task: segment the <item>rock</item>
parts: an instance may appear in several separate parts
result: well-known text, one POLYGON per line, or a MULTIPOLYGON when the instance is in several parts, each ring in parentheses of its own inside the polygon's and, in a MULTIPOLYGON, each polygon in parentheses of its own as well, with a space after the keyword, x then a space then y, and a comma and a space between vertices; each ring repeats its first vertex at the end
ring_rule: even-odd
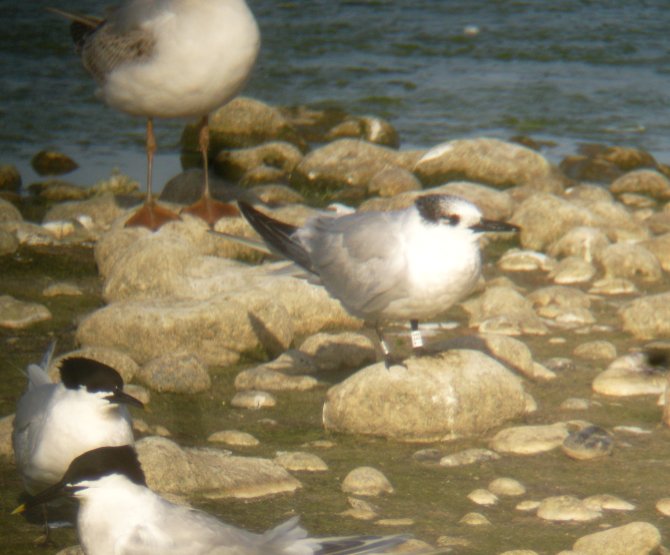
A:
POLYGON ((14 421, 14 416, 12 413, 11 415, 0 417, 0 456, 13 461, 14 454, 12 442, 13 425, 14 421))
POLYGON ((509 249, 502 255, 497 264, 502 271, 513 272, 551 271, 556 265, 556 261, 552 258, 542 253, 529 250, 509 249))
POLYGON ((114 196, 112 193, 104 193, 85 200, 80 200, 67 202, 63 202, 53 205, 47 212, 44 217, 44 222, 69 221, 76 222, 80 225, 86 222, 86 227, 93 228, 94 230, 101 231, 109 229, 114 222, 126 215, 127 210, 118 205, 114 196))
POLYGON ((517 371, 529 379, 538 380, 550 380, 556 378, 556 374, 533 360, 531 352, 523 342, 505 335, 492 333, 475 336, 464 336, 437 342, 431 344, 431 349, 441 350, 458 349, 470 349, 482 351, 508 367, 517 371))
POLYGON ((50 320, 52 317, 51 313, 47 307, 40 304, 20 301, 8 295, 0 295, 0 327, 12 329, 23 329, 43 321, 50 320))
POLYGON ((64 282, 57 282, 49 285, 42 290, 42 295, 46 297, 65 296, 80 296, 84 294, 80 287, 74 283, 64 282))
POLYGON ((509 478, 498 478, 489 483, 488 490, 497 495, 502 496, 516 497, 525 494, 526 490, 525 486, 515 479, 509 478))
POLYGON ((85 555, 85 554, 82 547, 78 545, 74 545, 76 546, 70 546, 64 549, 60 550, 57 554, 58 555, 85 555))
MULTIPOLYGON (((215 158, 220 151, 225 149, 250 147, 272 141, 285 141, 293 144, 302 150, 306 149, 306 144, 293 125, 282 115, 281 111, 260 101, 245 97, 237 97, 210 115, 209 121, 210 135, 210 158, 215 158)), ((181 139, 182 153, 193 154, 198 153, 198 132, 199 128, 197 124, 188 124, 184 129, 181 139)))
POLYGON ((561 496, 550 497, 541 501, 537 511, 537 516, 544 520, 565 522, 566 521, 586 522, 599 518, 603 515, 599 510, 595 510, 588 507, 580 500, 574 496, 566 495, 561 496))
POLYGON ((0 197, 0 223, 9 222, 22 222, 23 218, 20 212, 14 205, 0 197))
POLYGON ((125 384, 127 384, 133 380, 139 369, 138 364, 126 353, 117 349, 102 347, 84 347, 70 352, 62 353, 54 358, 49 369, 49 374, 53 381, 60 381, 60 375, 58 370, 61 361, 67 358, 78 357, 87 358, 97 361, 113 368, 120 374, 125 384))
POLYGON ((487 288, 483 294, 476 298, 465 301, 462 306, 470 314, 469 326, 477 328, 482 332, 488 332, 509 335, 529 334, 536 335, 543 335, 548 333, 546 326, 537 316, 529 300, 510 287, 495 286, 487 288))
POLYGON ((306 155, 295 169, 292 178, 292 184, 300 189, 304 188, 314 191, 323 191, 354 188, 360 191, 360 199, 368 194, 367 185, 376 174, 392 165, 403 167, 402 159, 397 151, 389 148, 354 139, 339 139, 314 150, 306 155))
POLYGON ((388 370, 382 362, 363 369, 328 391, 323 411, 323 421, 326 429, 351 433, 367 434, 412 441, 435 441, 477 434, 523 413, 525 409, 525 394, 520 380, 499 363, 477 351, 455 350, 432 357, 411 358, 405 361, 406 367, 395 365, 388 370))
POLYGON ((663 234, 652 238, 646 241, 641 242, 641 246, 654 255, 659 262, 662 268, 666 272, 670 272, 670 233, 665 233, 663 234))
POLYGON ((614 443, 613 437, 603 428, 596 426, 585 426, 584 428, 572 432, 566 437, 561 446, 564 453, 573 459, 580 460, 588 460, 608 455, 610 455, 613 449, 614 443))
POLYGON ((540 251, 546 250, 548 246, 557 241, 572 229, 580 226, 595 227, 604 222, 589 210, 581 206, 576 205, 554 195, 546 193, 536 193, 524 200, 516 209, 510 221, 521 227, 519 238, 523 248, 540 251))
POLYGON ((630 511, 635 510, 636 506, 616 496, 605 494, 597 494, 588 497, 583 500, 585 506, 598 510, 630 511))
POLYGON ((536 512, 540 505, 540 501, 532 500, 525 500, 518 503, 515 507, 515 509, 524 512, 536 512))
POLYGON ((589 291, 590 294, 601 295, 630 295, 638 292, 638 290, 634 283, 629 280, 621 278, 607 278, 595 281, 589 291))
POLYGON ((618 311, 618 315, 624 330, 639 339, 657 339, 670 337, 670 293, 661 293, 654 295, 649 295, 634 300, 622 306, 618 311))
POLYGON ((573 350, 573 354, 578 357, 588 360, 613 360, 617 355, 617 351, 615 345, 609 341, 603 340, 595 340, 580 344, 573 350))
POLYGON ((610 554, 623 555, 642 555, 654 553, 661 544, 661 535, 658 529, 651 524, 644 522, 634 522, 584 536, 576 541, 573 548, 576 552, 586 555, 606 555, 610 554))
POLYGON ((439 462, 440 466, 453 467, 496 460, 500 459, 500 455, 487 449, 476 448, 472 448, 442 457, 439 462))
POLYGON ((115 347, 127 351, 137 362, 144 363, 167 352, 178 352, 186 350, 197 353, 204 365, 227 365, 237 362, 241 352, 256 350, 261 347, 273 354, 285 350, 293 339, 292 326, 285 308, 267 295, 240 294, 221 294, 202 301, 170 298, 153 300, 115 302, 91 314, 81 322, 76 333, 77 341, 84 345, 115 347))
POLYGON ((236 393, 231 402, 231 406, 238 408, 252 409, 269 408, 276 406, 276 398, 267 392, 254 390, 247 390, 236 393))
POLYGON ((608 183, 620 177, 623 173, 621 169, 615 164, 609 161, 577 154, 567 156, 560 162, 559 167, 565 174, 568 177, 578 181, 586 181, 600 183, 608 183))
POLYGON ((463 524, 471 526, 487 526, 491 525, 491 521, 483 514, 474 512, 470 512, 465 515, 459 520, 459 524, 463 524))
POLYGON ((251 447, 259 445, 261 443, 255 437, 248 433, 235 430, 225 430, 212 433, 207 439, 208 442, 217 443, 222 443, 230 446, 243 447, 251 447))
POLYGON ((509 453, 523 455, 528 455, 540 453, 552 450, 560 446, 569 434, 568 426, 561 422, 550 425, 526 426, 520 426, 503 429, 494 436, 490 443, 490 447, 495 451, 499 453, 509 453))
POLYGON ((345 516, 349 516, 361 520, 372 520, 378 516, 378 508, 367 501, 353 497, 348 497, 347 500, 350 506, 350 509, 339 514, 345 516))
POLYGON ((262 202, 268 205, 272 205, 292 203, 304 203, 305 199, 304 196, 288 186, 278 184, 264 184, 251 187, 250 192, 262 202))
POLYGON ((548 277, 558 284, 563 285, 577 284, 589 282, 596 275, 596 269, 591 263, 586 261, 579 257, 567 257, 562 260, 553 268, 548 277))
POLYGON ((74 201, 82 200, 88 198, 89 194, 88 190, 84 188, 64 180, 53 178, 43 182, 32 183, 28 188, 31 194, 38 196, 42 200, 55 202, 74 201))
POLYGON ((577 410, 581 411, 584 410, 588 410, 592 405, 591 401, 587 399, 571 397, 566 399, 561 403, 559 408, 563 410, 577 410))
POLYGON ((6 192, 8 191, 13 192, 17 192, 20 190, 22 183, 22 179, 18 170, 14 165, 8 164, 2 164, 0 167, 0 191, 6 192))
POLYGON ((300 351, 310 357, 318 370, 326 372, 347 369, 357 369, 372 363, 376 360, 376 352, 375 345, 370 338, 362 334, 354 332, 344 332, 336 334, 322 332, 308 337, 300 346, 300 351))
POLYGON ((422 187, 421 183, 409 170, 393 165, 382 169, 373 176, 368 184, 367 189, 369 194, 379 195, 381 197, 393 197, 399 194, 412 191, 420 191, 422 187))
POLYGON ((111 176, 107 178, 99 180, 89 188, 89 193, 93 196, 106 195, 104 194, 110 193, 113 195, 133 195, 139 192, 140 188, 139 182, 128 176, 117 171, 113 171, 111 176))
POLYGON ((369 116, 358 117, 356 116, 349 116, 348 118, 331 128, 326 134, 325 139, 329 141, 347 137, 363 139, 371 143, 396 148, 399 146, 399 139, 398 134, 394 127, 387 121, 381 118, 369 116))
POLYGON ((665 516, 670 516, 670 497, 666 497, 658 500, 655 506, 658 512, 659 512, 665 516))
POLYGON ((68 156, 59 152, 42 150, 33 156, 31 160, 31 165, 38 175, 62 175, 73 171, 79 167, 77 163, 68 156))
POLYGON ((318 386, 318 381, 311 376, 298 376, 287 375, 280 371, 268 367, 268 365, 261 365, 244 370, 238 374, 235 380, 235 386, 237 390, 256 390, 279 391, 306 391, 314 388, 318 386))
POLYGON ((377 496, 383 493, 393 493, 394 489, 386 477, 377 469, 367 466, 358 467, 350 471, 344 479, 341 487, 343 492, 364 496, 377 496))
POLYGON ((469 493, 467 497, 474 503, 479 505, 486 506, 492 506, 498 504, 499 498, 495 494, 485 489, 479 488, 469 493))
POLYGON ((643 169, 639 169, 625 174, 612 182, 609 188, 611 192, 618 195, 624 193, 634 193, 647 195, 652 198, 659 200, 668 200, 670 197, 670 181, 667 177, 655 170, 643 169))
POLYGON ((189 353, 178 353, 168 352, 146 362, 139 370, 136 377, 139 381, 154 391, 185 394, 192 394, 207 391, 211 388, 211 380, 207 369, 196 355, 189 353))
POLYGON ((150 488, 161 493, 190 494, 197 493, 213 499, 232 497, 245 499, 295 491, 301 484, 277 464, 267 459, 233 456, 228 453, 210 448, 194 448, 182 449, 175 443, 165 438, 150 437, 139 440, 135 445, 150 488))
POLYGON ((273 141, 246 148, 225 150, 219 151, 214 160, 214 168, 218 175, 236 182, 250 171, 261 166, 267 166, 279 170, 284 179, 277 179, 276 181, 287 181, 295 168, 303 158, 303 154, 299 148, 288 142, 273 141))
POLYGON ((313 454, 304 452, 287 452, 281 451, 277 453, 274 461, 287 470, 297 472, 303 471, 312 472, 321 472, 329 470, 327 464, 319 457, 313 454))
POLYGON ((10 255, 14 253, 18 250, 19 246, 19 242, 13 234, 6 231, 0 229, 0 256, 10 255))
POLYGON ((599 259, 602 252, 610 243, 606 235, 601 229, 592 227, 578 226, 567 231, 565 234, 549 245, 547 252, 550 256, 557 257, 562 257, 577 256, 588 262, 599 259))
POLYGON ((662 276, 662 269, 659 260, 649 251, 640 244, 617 243, 606 247, 601 253, 599 260, 605 271, 606 278, 611 278, 640 279, 647 282, 652 282, 659 281, 662 276))
POLYGON ((419 159, 414 169, 415 173, 425 185, 432 185, 461 179, 485 184, 500 188, 504 188, 520 185, 528 185, 537 189, 559 192, 563 187, 563 181, 547 160, 537 152, 519 145, 489 138, 455 140, 435 146, 419 159))
POLYGON ((663 374, 651 371, 643 353, 634 353, 619 357, 610 364, 607 369, 596 376, 592 384, 592 389, 597 393, 604 395, 620 397, 639 395, 660 395, 665 389, 667 379, 663 374))

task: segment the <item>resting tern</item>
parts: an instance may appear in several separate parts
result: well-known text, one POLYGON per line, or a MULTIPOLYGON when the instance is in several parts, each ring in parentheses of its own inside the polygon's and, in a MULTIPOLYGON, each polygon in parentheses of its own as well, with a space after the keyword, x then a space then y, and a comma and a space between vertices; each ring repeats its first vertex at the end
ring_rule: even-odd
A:
POLYGON ((319 215, 309 220, 301 228, 273 219, 244 202, 238 203, 243 215, 272 251, 291 260, 318 277, 331 296, 339 300, 347 311, 373 325, 378 335, 387 367, 392 363, 389 348, 382 335, 381 324, 391 321, 410 320, 412 346, 416 354, 423 350, 423 341, 418 326, 419 320, 432 318, 444 312, 471 292, 481 276, 481 259, 478 237, 483 232, 514 232, 520 228, 508 223, 486 219, 474 204, 456 196, 441 194, 427 194, 416 198, 413 204, 405 209, 386 212, 360 212, 343 215, 319 215))
POLYGON ((295 517, 265 533, 257 534, 227 524, 207 513, 171 503, 149 489, 134 448, 130 446, 103 447, 84 453, 74 460, 61 480, 14 511, 15 513, 64 495, 70 495, 79 501, 77 524, 79 539, 86 555, 150 555, 339 555, 382 554, 406 540, 405 536, 310 539, 295 517))

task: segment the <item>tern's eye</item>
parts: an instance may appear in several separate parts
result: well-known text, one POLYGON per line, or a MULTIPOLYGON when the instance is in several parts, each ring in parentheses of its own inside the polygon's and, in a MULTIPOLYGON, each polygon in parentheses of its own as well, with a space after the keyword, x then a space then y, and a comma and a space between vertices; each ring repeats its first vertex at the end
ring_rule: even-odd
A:
POLYGON ((459 224, 460 220, 460 216, 458 215, 449 215, 444 217, 445 220, 452 226, 456 226, 459 224))

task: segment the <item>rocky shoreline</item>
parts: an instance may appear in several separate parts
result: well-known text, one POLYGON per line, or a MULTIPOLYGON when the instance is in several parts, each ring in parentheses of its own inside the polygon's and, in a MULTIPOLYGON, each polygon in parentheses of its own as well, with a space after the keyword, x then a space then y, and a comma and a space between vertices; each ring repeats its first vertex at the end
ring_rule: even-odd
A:
MULTIPOLYGON (((270 496, 278 511, 308 510, 303 520, 322 534, 358 530, 359 524, 408 531, 429 544, 465 553, 661 553, 667 540, 670 491, 665 486, 670 418, 666 352, 670 352, 670 202, 670 170, 645 152, 623 147, 588 146, 554 166, 537 150, 516 142, 483 138, 451 141, 422 151, 402 151, 394 127, 379 118, 302 110, 281 110, 241 97, 212 116, 212 160, 217 176, 215 197, 261 201, 278 219, 299 225, 317 210, 312 205, 355 204, 359 210, 386 210, 406 206, 426 191, 460 195, 477 204, 487 217, 516 223, 522 230, 518 238, 484 238, 485 279, 470 297, 429 330, 430 355, 387 370, 380 362, 369 333, 320 287, 282 273, 285 263, 262 259, 255 250, 212 233, 204 223, 187 215, 155 232, 123 226, 138 195, 136 185, 117 175, 85 191, 59 180, 30 188, 34 195, 51 203, 40 224, 28 220, 11 170, 0 172, 6 193, 0 200, 0 262, 29 258, 34 251, 68 259, 72 250, 85 249, 96 265, 83 288, 78 278, 52 280, 36 294, 22 295, 17 284, 0 290, 0 329, 9 361, 21 367, 40 358, 44 332, 62 317, 63 306, 85 298, 69 322, 66 345, 114 367, 152 409, 152 416, 136 414, 140 456, 152 488, 192 501, 270 496), (358 480, 347 475, 358 467, 372 467, 372 476, 358 480), (194 412, 198 431, 189 437, 194 412), (323 514, 319 504, 339 511, 323 514)), ((199 169, 189 169, 166 185, 160 200, 176 209, 199 195, 199 169)), ((11 401, 20 393, 20 376, 6 391, 0 430, 3 476, 11 476, 11 401)), ((254 516, 234 502, 229 510, 214 504, 214 511, 268 526, 281 519, 270 508, 254 516)), ((216 231, 257 238, 243 218, 226 218, 216 223, 216 231)), ((188 168, 193 152, 193 129, 187 127, 182 138, 184 163, 188 168)), ((399 349, 409 352, 404 330, 397 330, 399 349)))

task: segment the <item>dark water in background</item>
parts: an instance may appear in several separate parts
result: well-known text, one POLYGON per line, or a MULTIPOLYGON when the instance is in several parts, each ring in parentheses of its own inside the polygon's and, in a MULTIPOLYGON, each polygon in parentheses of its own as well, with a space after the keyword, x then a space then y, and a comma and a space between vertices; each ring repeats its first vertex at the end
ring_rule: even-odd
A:
MULTIPOLYGON (((558 142, 558 146, 544 153, 555 161, 584 141, 634 146, 649 150, 660 161, 670 163, 670 2, 666 0, 645 1, 531 0, 411 0, 305 1, 248 0, 260 24, 263 40, 261 56, 245 94, 275 105, 302 104, 337 107, 357 115, 370 114, 387 118, 399 130, 403 148, 426 147, 455 138, 486 136, 505 138, 521 133, 558 142), (472 38, 463 33, 466 26, 476 26, 480 32, 472 38)), ((66 23, 42 9, 55 3, 47 0, 0 1, 0 162, 18 165, 27 184, 36 179, 28 164, 33 154, 42 148, 56 148, 73 156, 83 167, 67 178, 84 185, 108 176, 114 166, 144 182, 143 121, 111 110, 93 97, 95 88, 73 52, 66 23)), ((157 184, 179 171, 178 144, 183 122, 158 120, 157 184)), ((61 0, 60 8, 100 15, 108 0, 61 0)))

